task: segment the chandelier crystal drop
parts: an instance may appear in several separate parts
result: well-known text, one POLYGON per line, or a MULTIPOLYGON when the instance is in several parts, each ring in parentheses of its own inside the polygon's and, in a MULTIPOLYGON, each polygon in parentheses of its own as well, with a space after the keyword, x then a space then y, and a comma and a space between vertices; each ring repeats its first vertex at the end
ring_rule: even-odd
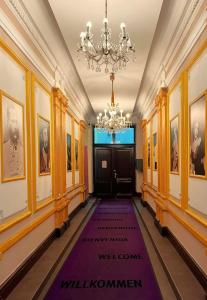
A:
POLYGON ((135 46, 131 42, 128 32, 126 31, 126 27, 124 23, 120 23, 121 32, 119 36, 119 41, 116 45, 111 39, 111 30, 108 26, 107 9, 107 0, 105 0, 105 18, 103 19, 103 23, 104 27, 101 31, 100 41, 96 44, 94 44, 92 30, 92 22, 87 22, 85 32, 81 32, 80 37, 80 43, 78 47, 78 52, 83 54, 88 64, 88 68, 97 72, 101 72, 103 66, 106 73, 111 72, 115 73, 117 70, 122 69, 126 67, 127 62, 129 62, 129 53, 135 53, 135 46))
POLYGON ((97 122, 95 126, 97 128, 101 130, 105 131, 109 133, 113 133, 121 131, 131 126, 132 124, 130 120, 129 121, 130 116, 128 113, 125 115, 123 114, 123 110, 119 108, 119 103, 115 103, 114 97, 113 82, 115 78, 114 73, 111 73, 110 79, 112 82, 112 89, 111 104, 108 103, 108 109, 104 109, 104 113, 99 113, 97 117, 97 122))

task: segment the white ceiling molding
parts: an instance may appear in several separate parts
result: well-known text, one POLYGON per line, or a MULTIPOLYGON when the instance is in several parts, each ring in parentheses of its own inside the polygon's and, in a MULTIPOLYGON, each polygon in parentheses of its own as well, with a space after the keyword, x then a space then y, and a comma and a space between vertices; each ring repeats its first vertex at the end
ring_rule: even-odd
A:
POLYGON ((205 10, 200 16, 199 20, 197 21, 193 30, 189 35, 187 40, 186 43, 185 47, 180 47, 178 56, 177 57, 177 61, 175 61, 173 62, 173 66, 169 72, 167 78, 168 85, 170 83, 177 72, 189 54, 191 50, 194 46, 200 37, 202 33, 203 33, 207 26, 207 11, 205 10))
POLYGON ((29 35, 32 40, 32 41, 39 51, 43 52, 45 57, 44 57, 48 64, 50 65, 51 69, 54 69, 57 64, 57 62, 55 58, 52 54, 47 44, 42 37, 41 34, 36 27, 32 19, 21 0, 4 0, 5 2, 16 17, 25 30, 29 35))
POLYGON ((193 23, 202 4, 202 0, 191 0, 190 2, 189 0, 189 5, 188 9, 184 13, 180 21, 177 25, 171 45, 171 47, 169 48, 165 58, 166 63, 164 62, 167 69, 168 69, 168 64, 174 64, 176 55, 180 50, 181 46, 188 35, 189 34, 189 30, 193 23))
MULTIPOLYGON (((168 43, 167 52, 166 50, 163 57, 159 56, 160 65, 159 63, 156 69, 153 70, 155 75, 151 84, 147 83, 147 78, 149 78, 149 72, 153 72, 150 69, 153 62, 149 60, 149 63, 146 69, 141 88, 137 100, 134 112, 137 111, 140 118, 147 118, 152 110, 154 105, 154 99, 161 85, 161 81, 163 66, 164 65, 167 71, 166 82, 169 85, 175 75, 183 63, 192 48, 195 44, 206 27, 206 19, 207 13, 203 8, 207 0, 188 0, 184 6, 179 21, 174 28, 168 28, 164 27, 163 30, 169 30, 168 37, 168 43)), ((167 41, 162 39, 162 33, 160 30, 159 24, 163 22, 162 18, 165 18, 165 22, 167 22, 167 17, 164 13, 158 24, 157 32, 159 43, 156 44, 157 41, 153 41, 153 44, 150 55, 153 57, 156 50, 158 54, 160 45, 165 45, 167 41)), ((177 0, 172 4, 176 5, 177 0)), ((166 3, 170 5, 170 0, 166 3)))
POLYGON ((50 72, 47 68, 42 67, 42 64, 40 60, 29 46, 28 44, 23 37, 21 33, 18 32, 16 28, 11 22, 11 21, 5 13, 4 11, 0 10, 0 24, 2 28, 8 35, 13 41, 17 46, 25 55, 31 62, 40 72, 46 79, 48 83, 52 85, 54 80, 50 72))
MULTIPOLYGON (((66 94, 70 101, 70 106, 73 102, 73 110, 77 110, 79 115, 86 119, 93 117, 94 113, 89 100, 80 80, 63 40, 60 32, 58 32, 58 41, 54 47, 48 45, 30 14, 24 4, 22 0, 4 0, 4 3, 10 11, 26 33, 29 39, 27 41, 24 36, 15 26, 14 18, 11 21, 11 16, 6 11, 6 9, 0 11, 0 23, 2 27, 15 43, 31 62, 39 71, 52 87, 53 86, 57 85, 55 72, 58 70, 59 76, 59 81, 61 88, 66 94), (57 49, 57 46, 63 62, 59 63, 58 59, 56 58, 55 51, 52 51, 53 48, 57 49), (67 61, 67 71, 69 70, 68 74, 66 75, 63 69, 67 61), (35 47, 37 51, 34 51, 30 44, 32 42, 35 47)), ((52 19, 53 15, 47 7, 47 12, 52 19)), ((56 31, 59 30, 54 20, 52 20, 56 31)), ((45 5, 44 1, 37 1, 36 4, 45 5)), ((54 28, 50 28, 52 33, 54 28)), ((29 0, 30 4, 33 2, 29 0)))

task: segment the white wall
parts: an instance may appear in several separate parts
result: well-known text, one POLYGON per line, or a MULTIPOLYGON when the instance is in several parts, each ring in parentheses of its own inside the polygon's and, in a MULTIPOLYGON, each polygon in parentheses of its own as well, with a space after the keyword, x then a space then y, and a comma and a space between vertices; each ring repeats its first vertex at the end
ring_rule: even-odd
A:
MULTIPOLYGON (((207 85, 207 76, 203 75, 206 74, 207 62, 207 49, 206 49, 192 67, 189 71, 189 75, 188 77, 189 81, 188 84, 189 106, 204 93, 206 93, 207 85)), ((197 177, 189 177, 189 185, 188 189, 189 195, 189 206, 203 214, 207 215, 206 193, 200 191, 207 191, 207 181, 205 177, 205 179, 201 179, 197 177)), ((198 121, 201 121, 203 115, 206 123, 207 122, 207 118, 206 114, 207 108, 200 114, 198 111, 198 121)), ((207 161, 205 158, 205 172, 207 172, 207 161)), ((205 108, 207 105, 206 94, 205 96, 205 108)), ((207 138, 206 133, 207 129, 205 130, 205 139, 207 138)), ((205 124, 206 128, 207 124, 205 124)))
MULTIPOLYGON (((174 173, 175 172, 170 172, 169 177, 169 192, 171 196, 173 196, 174 200, 175 200, 180 203, 181 189, 181 170, 182 166, 181 161, 181 153, 182 149, 181 134, 182 130, 181 125, 181 83, 179 83, 173 90, 169 97, 169 138, 170 136, 170 123, 177 118, 178 118, 178 127, 179 125, 178 133, 179 153, 178 157, 179 161, 178 168, 178 172, 174 173)), ((171 166, 171 161, 169 163, 171 166)), ((169 150, 170 152, 170 148, 169 146, 169 150)))

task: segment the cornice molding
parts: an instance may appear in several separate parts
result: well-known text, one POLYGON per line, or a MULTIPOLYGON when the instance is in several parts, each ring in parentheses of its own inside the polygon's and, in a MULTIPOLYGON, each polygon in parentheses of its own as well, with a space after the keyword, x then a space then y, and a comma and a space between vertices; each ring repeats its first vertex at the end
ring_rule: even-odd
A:
POLYGON ((29 60, 39 71, 47 81, 50 85, 52 85, 54 81, 50 71, 43 67, 39 59, 29 47, 25 40, 23 40, 21 36, 17 31, 15 27, 11 22, 7 16, 3 11, 4 10, 0 10, 0 24, 3 29, 17 46, 25 55, 29 60))
POLYGON ((173 66, 170 71, 168 75, 166 80, 168 85, 172 80, 175 75, 185 60, 189 54, 191 50, 194 46, 200 37, 202 33, 203 33, 207 26, 207 12, 205 11, 204 11, 194 29, 194 33, 190 34, 188 39, 186 43, 186 46, 182 48, 180 47, 181 50, 178 55, 176 63, 173 63, 173 66))
POLYGON ((162 65, 160 65, 158 70, 150 87, 145 97, 144 105, 139 105, 139 101, 137 101, 136 108, 139 112, 139 115, 143 118, 147 118, 150 113, 153 109, 154 105, 154 100, 160 88, 160 81, 164 65, 167 71, 166 81, 167 85, 171 82, 189 54, 191 50, 196 43, 207 26, 207 12, 205 9, 198 17, 198 14, 202 7, 205 3, 205 0, 191 0, 189 4, 187 9, 185 9, 182 15, 173 35, 173 40, 170 42, 168 47, 162 60, 162 65), (195 19, 198 18, 198 20, 195 19))
POLYGON ((38 49, 41 53, 44 58, 53 71, 57 65, 57 62, 44 39, 32 20, 32 19, 21 0, 4 0, 7 5, 24 29, 29 35, 29 36, 34 44, 38 49))
MULTIPOLYGON (((38 56, 31 48, 28 42, 24 40, 10 20, 6 14, 2 11, 0 11, 0 23, 5 31, 12 39, 15 43, 42 75, 52 87, 59 87, 63 92, 70 100, 70 105, 72 102, 72 110, 75 110, 81 118, 89 118, 89 116, 94 114, 93 110, 86 94, 83 88, 81 82, 79 87, 80 93, 75 90, 73 85, 70 80, 65 74, 62 68, 56 58, 55 55, 50 48, 36 25, 33 20, 31 16, 23 4, 22 0, 3 0, 7 7, 14 16, 23 29, 31 40, 41 57, 46 63, 47 67, 41 62, 38 56), (57 81, 57 76, 59 79, 57 81), (58 77, 57 73, 59 73, 58 77)), ((73 72, 74 76, 78 77, 74 68, 73 72)), ((71 60, 68 54, 68 59, 71 60)), ((70 63, 73 65, 73 62, 70 63)))

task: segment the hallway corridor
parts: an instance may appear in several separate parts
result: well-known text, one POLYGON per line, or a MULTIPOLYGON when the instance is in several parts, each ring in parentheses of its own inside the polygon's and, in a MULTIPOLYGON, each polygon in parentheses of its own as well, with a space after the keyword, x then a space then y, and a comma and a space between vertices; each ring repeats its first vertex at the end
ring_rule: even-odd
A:
POLYGON ((0 300, 63 300, 129 300, 207 300, 207 206, 206 202, 207 180, 207 0, 0 0, 0 300))

